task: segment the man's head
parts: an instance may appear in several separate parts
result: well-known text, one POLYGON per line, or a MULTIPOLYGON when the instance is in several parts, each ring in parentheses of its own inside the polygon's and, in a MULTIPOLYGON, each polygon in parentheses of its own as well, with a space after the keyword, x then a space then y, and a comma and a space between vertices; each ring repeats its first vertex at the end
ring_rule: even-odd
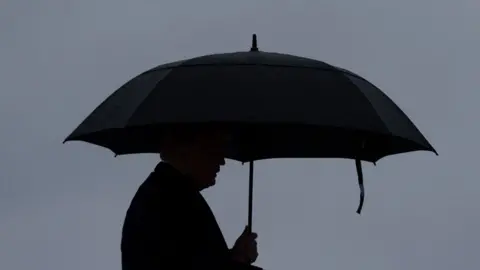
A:
POLYGON ((229 140, 228 134, 224 130, 209 128, 211 129, 177 129, 168 133, 163 139, 161 144, 160 155, 162 160, 170 164, 181 172, 193 179, 200 190, 211 186, 215 184, 216 176, 220 169, 225 163, 225 156, 229 140))

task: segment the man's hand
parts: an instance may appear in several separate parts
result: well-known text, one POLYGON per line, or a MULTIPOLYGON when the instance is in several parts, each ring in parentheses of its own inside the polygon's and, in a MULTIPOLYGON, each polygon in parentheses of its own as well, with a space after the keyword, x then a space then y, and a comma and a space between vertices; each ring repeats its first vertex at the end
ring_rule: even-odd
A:
POLYGON ((232 254, 232 259, 238 262, 247 264, 251 264, 256 261, 258 256, 257 245, 257 234, 250 232, 247 226, 243 232, 237 240, 231 250, 232 254))

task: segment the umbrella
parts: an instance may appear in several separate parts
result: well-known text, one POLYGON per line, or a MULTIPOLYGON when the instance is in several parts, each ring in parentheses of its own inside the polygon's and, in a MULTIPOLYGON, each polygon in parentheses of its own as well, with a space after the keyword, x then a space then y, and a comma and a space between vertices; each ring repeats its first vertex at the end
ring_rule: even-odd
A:
POLYGON ((104 101, 67 137, 65 141, 83 141, 108 148, 117 155, 140 153, 158 153, 160 136, 173 127, 224 126, 232 132, 232 139, 227 158, 250 163, 249 192, 249 223, 251 228, 252 216, 253 166, 256 160, 276 158, 345 158, 355 160, 360 188, 360 203, 356 213, 361 213, 364 199, 363 177, 361 161, 375 162, 386 156, 420 150, 437 152, 400 108, 378 88, 360 76, 350 71, 317 60, 285 54, 258 51, 256 35, 253 35, 251 51, 207 55, 161 65, 144 72, 127 82, 104 101))

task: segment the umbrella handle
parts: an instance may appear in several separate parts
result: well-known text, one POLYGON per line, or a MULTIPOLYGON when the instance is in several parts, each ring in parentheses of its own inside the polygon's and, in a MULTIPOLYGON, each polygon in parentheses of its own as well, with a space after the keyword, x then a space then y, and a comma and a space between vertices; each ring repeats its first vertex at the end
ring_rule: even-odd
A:
POLYGON ((253 185, 254 165, 254 161, 250 161, 249 164, 249 188, 248 207, 248 224, 247 228, 250 233, 252 232, 252 227, 253 207, 253 185))

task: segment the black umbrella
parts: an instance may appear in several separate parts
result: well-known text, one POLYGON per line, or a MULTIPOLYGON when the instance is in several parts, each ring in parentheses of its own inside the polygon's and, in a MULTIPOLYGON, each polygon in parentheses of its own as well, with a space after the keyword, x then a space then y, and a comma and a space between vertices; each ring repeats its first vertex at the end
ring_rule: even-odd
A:
POLYGON ((397 105, 371 83, 354 73, 316 60, 286 54, 259 52, 254 34, 251 51, 208 55, 158 66, 139 75, 122 86, 93 111, 66 140, 79 140, 106 147, 118 155, 137 153, 158 153, 159 139, 166 130, 176 126, 189 126, 222 125, 232 130, 233 138, 227 158, 243 162, 250 162, 249 221, 251 226, 252 212, 253 160, 280 158, 346 158, 355 160, 361 192, 361 200, 357 213, 361 212, 364 195, 361 161, 375 162, 385 156, 419 150, 436 151, 397 105))

